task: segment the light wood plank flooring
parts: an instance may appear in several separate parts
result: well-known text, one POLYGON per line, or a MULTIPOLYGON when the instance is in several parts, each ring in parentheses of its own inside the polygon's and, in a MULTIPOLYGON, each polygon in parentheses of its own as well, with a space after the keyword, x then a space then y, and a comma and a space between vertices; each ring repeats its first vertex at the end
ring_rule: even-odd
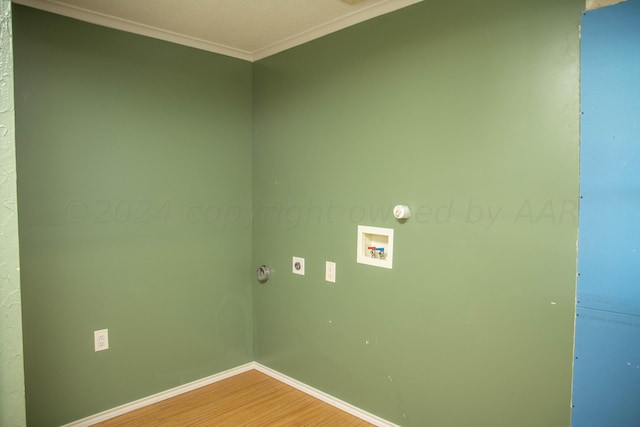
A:
POLYGON ((255 370, 252 370, 115 418, 95 425, 104 427, 123 426, 232 426, 341 426, 358 427, 372 425, 364 421, 255 370))

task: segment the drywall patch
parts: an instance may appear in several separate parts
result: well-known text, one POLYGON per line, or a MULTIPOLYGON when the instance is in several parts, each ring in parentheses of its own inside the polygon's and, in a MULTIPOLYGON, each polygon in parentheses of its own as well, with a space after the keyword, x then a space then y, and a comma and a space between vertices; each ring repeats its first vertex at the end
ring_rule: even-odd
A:
POLYGON ((25 398, 22 339, 21 306, 19 271, 17 205, 14 108, 13 87, 13 66, 11 20, 11 0, 0 0, 0 279, 0 343, 0 378, 2 378, 2 390, 0 394, 0 425, 13 426, 26 425, 25 398))
POLYGON ((625 1, 627 0, 586 0, 586 10, 591 10, 609 6, 625 1))

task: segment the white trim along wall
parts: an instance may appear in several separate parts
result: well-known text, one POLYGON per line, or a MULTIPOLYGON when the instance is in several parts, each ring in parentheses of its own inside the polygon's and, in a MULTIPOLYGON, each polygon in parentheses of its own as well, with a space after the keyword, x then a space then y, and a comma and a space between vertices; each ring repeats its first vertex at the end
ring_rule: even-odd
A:
POLYGON ((251 370, 256 370, 288 385, 352 415, 379 427, 398 427, 397 425, 314 388, 256 362, 250 362, 243 365, 161 392, 90 416, 67 424, 61 427, 88 427, 95 424, 145 407, 179 395, 251 370))

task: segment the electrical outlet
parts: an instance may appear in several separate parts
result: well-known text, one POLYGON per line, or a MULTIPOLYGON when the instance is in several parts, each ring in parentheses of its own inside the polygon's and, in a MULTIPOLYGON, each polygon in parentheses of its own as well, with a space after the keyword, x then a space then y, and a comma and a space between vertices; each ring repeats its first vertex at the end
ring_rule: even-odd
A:
POLYGON ((304 258, 297 257, 293 257, 292 262, 292 272, 295 274, 301 275, 305 275, 305 262, 304 258))
POLYGON ((95 352, 101 351, 105 350, 109 348, 108 335, 108 329, 94 331, 94 348, 95 352))

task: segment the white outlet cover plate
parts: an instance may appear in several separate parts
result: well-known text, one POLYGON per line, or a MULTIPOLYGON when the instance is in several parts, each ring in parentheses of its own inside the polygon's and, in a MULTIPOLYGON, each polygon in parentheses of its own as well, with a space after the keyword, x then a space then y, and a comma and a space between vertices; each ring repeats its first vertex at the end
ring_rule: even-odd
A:
POLYGON ((106 350, 109 348, 108 333, 108 329, 94 331, 94 348, 95 352, 106 350))
POLYGON ((305 262, 304 258, 294 256, 292 259, 292 272, 295 274, 301 275, 305 275, 305 262))
POLYGON ((336 281, 336 263, 334 262, 326 261, 326 267, 325 280, 329 282, 335 283, 336 281))

